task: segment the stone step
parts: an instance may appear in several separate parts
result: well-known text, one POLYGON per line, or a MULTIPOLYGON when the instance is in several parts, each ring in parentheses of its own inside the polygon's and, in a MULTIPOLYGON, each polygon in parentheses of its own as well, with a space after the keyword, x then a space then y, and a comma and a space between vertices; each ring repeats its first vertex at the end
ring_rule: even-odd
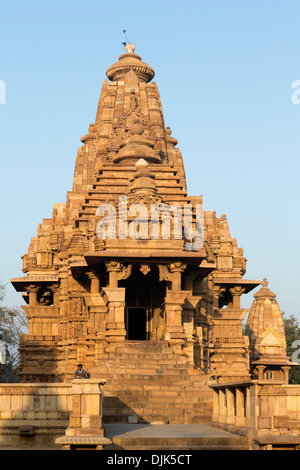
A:
POLYGON ((103 407, 107 410, 111 408, 122 408, 125 406, 134 405, 143 408, 154 406, 157 408, 165 409, 178 408, 186 408, 187 403, 189 408, 189 409, 200 408, 204 409, 211 406, 210 402, 204 400, 202 401, 191 401, 185 402, 172 400, 170 403, 165 403, 158 400, 144 401, 140 400, 137 405, 136 401, 133 399, 126 399, 126 402, 123 398, 122 400, 116 397, 105 397, 103 401, 103 407))
POLYGON ((158 422, 166 424, 205 424, 211 424, 211 412, 208 410, 206 414, 204 413, 200 415, 188 414, 181 412, 175 412, 168 414, 166 413, 164 414, 159 411, 155 414, 156 409, 151 409, 151 412, 147 413, 141 412, 136 414, 128 412, 129 413, 108 414, 103 416, 103 423, 112 423, 117 422, 126 424, 129 423, 141 424, 142 423, 149 424, 153 423, 158 422))
MULTIPOLYGON (((239 443, 235 444, 234 443, 212 444, 210 443, 202 445, 201 442, 190 445, 182 444, 184 445, 177 444, 173 444, 171 441, 169 444, 165 443, 160 444, 152 443, 148 445, 138 444, 138 450, 143 451, 156 451, 160 450, 177 451, 175 450, 184 451, 196 451, 201 450, 212 451, 229 450, 227 451, 240 450, 249 450, 249 446, 248 443, 242 444, 239 443)), ((116 443, 109 446, 105 446, 105 450, 122 450, 137 451, 137 443, 131 445, 121 440, 116 439, 116 443)))
POLYGON ((143 375, 152 376, 153 378, 172 377, 175 379, 177 378, 181 379, 184 378, 188 381, 190 375, 186 370, 176 369, 165 369, 159 370, 146 367, 141 368, 137 367, 134 368, 130 367, 118 367, 117 365, 106 370, 102 369, 92 370, 94 369, 89 369, 90 375, 93 377, 97 377, 103 375, 118 376, 123 377, 126 375, 127 377, 136 375, 139 376, 143 375))
POLYGON ((212 392, 205 383, 202 383, 200 387, 198 384, 194 385, 184 382, 184 386, 180 382, 160 381, 151 382, 142 380, 135 380, 134 383, 131 379, 129 380, 122 379, 118 378, 109 378, 104 386, 103 391, 104 396, 107 395, 118 394, 122 393, 125 397, 126 394, 131 395, 136 395, 141 394, 141 396, 145 394, 149 395, 152 392, 167 397, 185 396, 186 397, 201 396, 212 397, 212 392))
POLYGON ((133 410, 124 407, 123 409, 113 410, 103 413, 103 422, 109 422, 113 423, 115 418, 115 422, 122 422, 126 423, 133 422, 139 423, 144 422, 150 423, 157 422, 169 423, 171 424, 175 422, 180 423, 202 423, 204 422, 211 423, 211 409, 208 408, 196 413, 192 412, 187 412, 183 409, 162 410, 158 408, 150 407, 144 408, 140 408, 133 410))
POLYGON ((175 390, 168 387, 162 389, 160 388, 155 388, 145 390, 138 387, 129 389, 127 387, 123 388, 117 385, 103 390, 103 396, 106 397, 116 397, 114 396, 122 397, 122 399, 141 399, 146 397, 148 400, 155 399, 168 399, 174 401, 181 401, 185 400, 192 401, 206 400, 208 401, 212 399, 212 392, 200 389, 195 391, 187 390, 175 390))
POLYGON ((170 376, 159 377, 140 375, 136 374, 135 376, 126 376, 126 373, 122 376, 113 376, 102 374, 98 377, 107 381, 103 389, 104 391, 113 387, 123 389, 125 388, 130 389, 139 388, 142 384, 149 389, 170 390, 179 392, 183 391, 189 391, 197 394, 198 390, 206 388, 206 382, 202 381, 192 383, 183 377, 181 378, 170 376))
POLYGON ((135 415, 132 413, 128 413, 128 415, 124 414, 120 414, 116 415, 112 414, 103 416, 103 423, 108 424, 114 424, 118 423, 123 424, 128 424, 134 417, 135 421, 133 422, 140 424, 150 424, 154 422, 165 422, 165 424, 211 424, 211 412, 207 416, 191 415, 192 416, 186 415, 175 416, 169 417, 168 415, 165 419, 160 415, 154 415, 143 417, 135 415))
MULTIPOLYGON (((176 445, 162 445, 164 446, 156 445, 151 445, 149 446, 139 445, 138 450, 143 451, 154 451, 163 450, 174 451, 178 450, 183 452, 185 451, 197 451, 201 450, 208 451, 229 450, 227 451, 240 450, 250 450, 248 445, 243 446, 223 445, 222 446, 216 445, 197 445, 197 444, 189 446, 183 445, 184 446, 176 445)), ((128 445, 124 446, 114 445, 106 446, 104 450, 126 450, 133 451, 137 450, 137 447, 128 445)))
MULTIPOLYGON (((140 379, 141 377, 145 377, 145 379, 149 379, 154 378, 158 380, 162 378, 166 378, 172 380, 176 380, 176 378, 180 380, 189 374, 184 374, 185 371, 181 372, 181 371, 167 371, 161 371, 160 373, 155 370, 143 369, 135 369, 131 371, 129 370, 125 371, 116 369, 114 372, 115 374, 123 377, 124 378, 134 379, 135 378, 140 379)), ((112 373, 114 371, 109 371, 112 373)))
MULTIPOLYGON (((177 355, 175 356, 174 352, 169 349, 161 349, 157 348, 143 349, 140 350, 136 347, 132 348, 128 346, 123 349, 120 349, 116 348, 115 353, 119 355, 122 357, 122 356, 126 356, 134 358, 140 356, 144 357, 145 358, 149 357, 150 358, 153 356, 158 354, 167 359, 171 359, 175 357, 180 362, 186 361, 186 356, 177 355)), ((113 359, 114 353, 110 353, 108 357, 113 359)))
POLYGON ((126 341, 123 347, 117 347, 104 362, 102 366, 91 369, 91 376, 106 379, 106 383, 103 389, 103 422, 118 423, 125 423, 134 418, 138 423, 148 423, 156 420, 164 422, 183 423, 197 423, 208 422, 212 413, 212 392, 207 385, 207 378, 203 372, 189 364, 186 357, 177 355, 171 350, 166 342, 148 341, 126 341))
MULTIPOLYGON (((211 390, 207 387, 206 383, 196 384, 189 384, 183 381, 183 384, 179 381, 157 380, 153 381, 135 379, 133 382, 132 378, 128 379, 107 377, 105 385, 103 389, 103 394, 112 393, 119 393, 127 390, 131 395, 135 390, 152 391, 150 390, 168 394, 168 392, 172 392, 170 396, 185 394, 185 396, 202 396, 205 394, 208 396, 212 396, 211 390)), ((101 376, 102 380, 106 377, 101 376)))
MULTIPOLYGON (((118 355, 118 362, 121 366, 121 364, 130 364, 133 366, 137 364, 145 364, 157 366, 157 361, 159 358, 160 364, 167 366, 175 366, 189 369, 190 366, 187 361, 187 358, 181 358, 180 360, 176 360, 175 356, 160 355, 152 353, 147 354, 122 354, 118 355)), ((111 357, 106 359, 106 363, 109 364, 116 362, 116 360, 111 357)))
POLYGON ((144 367, 120 366, 116 365, 106 368, 100 368, 88 369, 92 377, 109 376, 123 376, 123 378, 126 373, 126 376, 132 375, 150 375, 154 378, 159 378, 163 377, 170 376, 175 379, 177 377, 180 379, 184 378, 187 380, 194 381, 200 383, 207 381, 207 379, 204 375, 200 374, 196 374, 191 371, 185 369, 177 368, 164 368, 160 369, 156 367, 157 368, 152 368, 144 364, 144 367))
POLYGON ((123 346, 117 346, 116 350, 122 350, 128 348, 132 349, 136 348, 140 350, 147 350, 151 349, 160 350, 171 350, 167 341, 156 341, 130 340, 126 340, 123 346))
POLYGON ((212 411, 212 402, 205 400, 196 402, 180 401, 174 402, 174 400, 167 402, 164 400, 160 401, 155 400, 153 401, 149 400, 145 401, 141 399, 127 401, 117 397, 104 397, 103 402, 103 418, 104 422, 128 422, 129 418, 135 417, 137 423, 158 421, 174 423, 197 423, 210 422, 212 411))
POLYGON ((189 387, 184 388, 180 386, 177 387, 173 385, 145 385, 142 387, 138 384, 128 386, 123 384, 116 382, 114 383, 107 383, 103 389, 103 396, 111 396, 115 394, 126 396, 160 396, 169 397, 170 399, 182 396, 187 397, 203 397, 212 398, 212 391, 205 387, 198 388, 192 389, 189 387))
POLYGON ((163 367, 167 367, 177 369, 190 370, 191 366, 185 362, 175 362, 174 359, 165 360, 159 356, 156 355, 153 360, 149 360, 144 358, 139 357, 135 358, 118 357, 118 363, 116 363, 116 360, 106 360, 104 367, 111 367, 115 365, 133 367, 154 367, 158 369, 160 364, 163 367), (158 357, 160 361, 158 366, 157 361, 158 357))
MULTIPOLYGON (((169 450, 180 450, 184 451, 189 450, 249 450, 249 442, 247 437, 242 436, 215 428, 205 424, 190 423, 183 425, 178 425, 176 422, 176 426, 168 425, 140 425, 110 424, 104 425, 105 431, 105 435, 112 440, 112 444, 108 447, 103 448, 106 450, 169 450)), ((151 465, 164 466, 171 462, 157 462, 159 457, 155 456, 155 460, 151 460, 151 465)), ((179 462, 184 465, 183 461, 179 462)))
POLYGON ((126 371, 120 370, 122 371, 113 370, 115 371, 100 371, 94 372, 90 375, 94 378, 101 378, 106 379, 107 383, 115 382, 115 381, 120 379, 122 382, 134 385, 133 380, 136 379, 140 381, 144 378, 149 384, 154 385, 167 380, 170 386, 175 385, 175 386, 183 383, 189 388, 195 389, 206 385, 207 381, 206 377, 196 377, 190 374, 178 373, 180 374, 172 373, 163 373, 159 374, 155 373, 148 373, 151 371, 143 370, 126 371))
POLYGON ((140 405, 144 406, 151 405, 161 406, 162 407, 177 406, 181 407, 184 406, 189 409, 195 408, 199 408, 208 406, 212 408, 211 398, 205 397, 181 397, 176 399, 168 397, 162 396, 153 397, 143 396, 124 396, 120 395, 104 396, 103 399, 103 404, 106 408, 114 406, 119 406, 119 404, 124 404, 125 406, 129 406, 134 407, 140 405))

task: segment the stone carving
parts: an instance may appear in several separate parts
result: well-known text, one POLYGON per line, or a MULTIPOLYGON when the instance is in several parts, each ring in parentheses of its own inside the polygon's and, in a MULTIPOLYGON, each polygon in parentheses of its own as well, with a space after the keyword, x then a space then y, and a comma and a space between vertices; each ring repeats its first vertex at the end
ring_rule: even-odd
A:
POLYGON ((141 265, 140 267, 140 271, 145 275, 146 275, 151 271, 151 267, 148 265, 141 265))
POLYGON ((172 281, 173 277, 174 277, 170 270, 169 266, 165 265, 158 265, 159 271, 159 280, 162 281, 172 281))
POLYGON ((121 271, 118 274, 118 280, 124 280, 128 278, 131 274, 132 269, 132 265, 125 266, 121 264, 120 263, 120 267, 121 271))

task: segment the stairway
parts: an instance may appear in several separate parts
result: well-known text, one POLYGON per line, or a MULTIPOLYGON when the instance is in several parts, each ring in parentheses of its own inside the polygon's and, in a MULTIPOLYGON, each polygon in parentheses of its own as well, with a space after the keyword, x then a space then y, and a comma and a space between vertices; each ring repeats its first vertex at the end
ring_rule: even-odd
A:
POLYGON ((196 370, 188 363, 186 358, 177 355, 171 350, 166 342, 148 341, 126 341, 124 346, 117 348, 105 361, 102 366, 91 369, 91 376, 106 379, 106 383, 103 389, 103 423, 153 423, 190 424, 207 423, 211 422, 212 406, 212 392, 207 385, 208 378, 203 372, 196 370))

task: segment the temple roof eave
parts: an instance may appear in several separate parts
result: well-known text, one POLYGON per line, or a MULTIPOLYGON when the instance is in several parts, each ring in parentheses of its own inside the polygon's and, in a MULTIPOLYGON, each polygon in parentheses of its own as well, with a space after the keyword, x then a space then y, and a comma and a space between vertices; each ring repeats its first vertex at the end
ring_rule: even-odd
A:
POLYGON ((146 259, 150 260, 165 259, 173 259, 196 260, 200 262, 205 259, 207 255, 205 250, 200 250, 196 252, 189 251, 173 250, 156 250, 144 248, 143 249, 129 250, 118 249, 114 250, 106 250, 95 252, 86 253, 84 256, 87 262, 90 260, 110 258, 135 259, 146 259))
POLYGON ((291 362, 289 357, 284 358, 280 357, 272 356, 274 357, 262 357, 257 360, 251 362, 252 365, 270 365, 285 366, 300 365, 297 363, 291 362))
POLYGON ((52 274, 33 274, 29 275, 16 278, 11 279, 10 281, 16 290, 18 292, 22 292, 26 290, 26 286, 30 284, 51 283, 57 283, 59 280, 58 275, 52 274))
POLYGON ((195 268, 200 268, 201 262, 206 258, 206 254, 203 252, 191 252, 164 250, 156 250, 158 251, 150 250, 107 250, 96 252, 88 253, 84 255, 85 261, 88 266, 94 266, 113 260, 119 260, 126 263, 137 264, 143 263, 144 264, 165 264, 173 262, 180 261, 187 265, 192 266, 195 268))
POLYGON ((151 265, 166 264, 180 261, 190 267, 198 269, 200 274, 202 273, 201 277, 206 277, 209 273, 215 269, 215 264, 210 264, 205 262, 206 256, 204 252, 162 251, 153 251, 137 250, 133 251, 125 250, 105 250, 103 251, 87 253, 81 261, 72 262, 70 265, 73 275, 77 275, 82 274, 89 269, 94 269, 101 264, 103 264, 113 260, 117 260, 129 264, 147 264, 151 265))
POLYGON ((245 288, 245 293, 247 293, 254 289, 261 284, 261 281, 257 280, 251 280, 239 278, 222 278, 214 277, 213 281, 215 285, 221 285, 230 287, 231 286, 240 286, 244 288, 245 288))

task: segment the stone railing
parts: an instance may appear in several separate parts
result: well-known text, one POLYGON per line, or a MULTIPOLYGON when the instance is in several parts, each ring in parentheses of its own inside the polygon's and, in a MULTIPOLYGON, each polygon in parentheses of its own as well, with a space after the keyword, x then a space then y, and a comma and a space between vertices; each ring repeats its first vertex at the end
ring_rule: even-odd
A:
POLYGON ((252 382, 245 382, 215 384, 211 385, 213 392, 213 413, 212 420, 213 424, 226 430, 244 435, 248 435, 248 430, 251 426, 251 405, 252 382))
POLYGON ((213 408, 212 425, 248 437, 250 447, 254 449, 259 448, 300 448, 300 386, 268 381, 247 381, 245 382, 219 383, 209 385, 213 390, 213 408))
POLYGON ((86 436, 90 434, 103 436, 101 403, 102 395, 102 385, 106 382, 96 379, 76 379, 69 383, 40 383, 0 384, 0 449, 59 449, 63 443, 55 442, 59 437, 63 438, 67 433, 70 437, 76 434, 82 434, 86 436))

